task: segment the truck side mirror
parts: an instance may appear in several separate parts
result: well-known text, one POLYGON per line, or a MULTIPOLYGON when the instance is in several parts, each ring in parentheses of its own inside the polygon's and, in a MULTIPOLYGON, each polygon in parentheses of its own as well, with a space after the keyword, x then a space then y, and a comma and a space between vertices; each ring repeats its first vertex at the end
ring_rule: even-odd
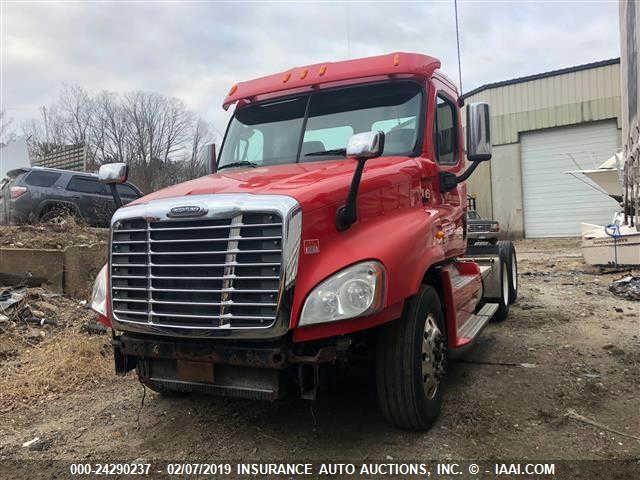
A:
POLYGON ((349 138, 346 149, 346 155, 360 159, 367 159, 377 157, 382 154, 384 147, 384 133, 381 131, 371 131, 353 135, 349 138))
POLYGON ((128 177, 128 165, 124 163, 111 163, 109 164, 104 164, 100 166, 98 174, 99 181, 105 184, 109 185, 110 189, 116 208, 120 208, 123 204, 118 191, 115 185, 125 183, 128 177))
POLYGON ((106 184, 121 184, 126 182, 128 175, 128 165, 124 163, 110 163, 101 165, 98 173, 99 181, 106 184))
POLYGON ((216 147, 215 143, 213 143, 208 145, 207 149, 208 161, 208 173, 211 174, 215 173, 217 169, 216 147))
POLYGON ((356 134, 350 137, 347 144, 346 153, 347 157, 355 157, 358 163, 355 170, 345 204, 337 209, 336 216, 336 227, 338 231, 343 231, 349 228, 357 219, 356 202, 362 173, 366 160, 380 156, 384 149, 385 134, 381 131, 372 131, 356 134))
POLYGON ((492 148, 490 136, 490 122, 489 107, 488 103, 472 103, 467 106, 467 113, 466 117, 467 123, 466 128, 467 132, 467 157, 469 161, 474 162, 490 161, 492 154, 492 148))

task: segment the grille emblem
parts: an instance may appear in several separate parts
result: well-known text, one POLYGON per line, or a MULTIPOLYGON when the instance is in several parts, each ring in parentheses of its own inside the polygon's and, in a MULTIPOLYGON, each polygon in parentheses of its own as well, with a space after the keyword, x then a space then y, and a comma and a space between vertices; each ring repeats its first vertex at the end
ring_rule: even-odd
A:
POLYGON ((179 206, 171 208, 167 215, 167 216, 172 218, 179 217, 199 217, 205 215, 208 211, 207 209, 200 206, 194 205, 189 206, 179 206))

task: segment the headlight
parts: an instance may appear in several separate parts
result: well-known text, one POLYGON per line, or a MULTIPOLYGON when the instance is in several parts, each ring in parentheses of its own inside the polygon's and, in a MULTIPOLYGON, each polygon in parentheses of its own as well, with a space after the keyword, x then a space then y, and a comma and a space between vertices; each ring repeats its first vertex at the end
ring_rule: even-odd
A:
POLYGON ((325 280, 313 289, 305 301, 299 322, 300 326, 329 322, 357 317, 371 314, 380 310, 384 304, 385 270, 381 263, 374 261, 366 261, 348 267, 325 280))
POLYGON ((107 317, 107 265, 105 264, 98 274, 94 282, 90 304, 90 308, 103 316, 107 317))

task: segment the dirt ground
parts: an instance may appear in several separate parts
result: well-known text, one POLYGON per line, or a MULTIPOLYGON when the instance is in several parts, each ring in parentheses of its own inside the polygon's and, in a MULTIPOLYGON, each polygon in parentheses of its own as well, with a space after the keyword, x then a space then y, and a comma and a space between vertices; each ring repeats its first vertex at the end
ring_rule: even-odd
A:
POLYGON ((314 403, 293 399, 275 403, 197 396, 169 399, 143 389, 132 373, 124 378, 113 376, 107 335, 83 334, 84 326, 91 321, 91 314, 74 300, 58 310, 70 312, 60 326, 43 326, 41 339, 29 346, 15 333, 1 333, 0 363, 0 458, 82 461, 161 459, 210 461, 233 460, 348 460, 353 461, 403 459, 514 459, 519 460, 640 459, 640 435, 640 302, 619 299, 608 292, 608 285, 624 273, 600 273, 582 262, 577 240, 517 241, 521 293, 506 322, 487 326, 474 349, 450 366, 441 417, 429 432, 415 433, 394 429, 383 420, 366 380, 360 379, 345 381, 340 390, 314 403), (572 411, 619 433, 571 418, 572 411), (41 438, 32 448, 22 447, 23 443, 37 437, 41 438))

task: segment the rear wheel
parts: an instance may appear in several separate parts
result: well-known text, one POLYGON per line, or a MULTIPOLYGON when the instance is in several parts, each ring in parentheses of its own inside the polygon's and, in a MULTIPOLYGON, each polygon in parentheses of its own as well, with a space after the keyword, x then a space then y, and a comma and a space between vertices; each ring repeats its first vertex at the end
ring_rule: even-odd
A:
POLYGON ((446 371, 447 349, 443 315, 439 297, 431 286, 422 286, 418 294, 408 301, 402 318, 381 329, 378 339, 376 353, 376 381, 379 404, 383 414, 389 422, 398 427, 411 430, 424 430, 429 428, 439 414, 441 403, 441 381, 446 371))
POLYGON ((510 241, 510 276, 509 274, 510 281, 510 290, 509 288, 510 303, 514 303, 516 301, 518 292, 518 273, 517 260, 515 248, 510 241))
POLYGON ((496 322, 502 322, 507 318, 509 310, 510 301, 509 290, 510 286, 509 273, 509 267, 508 262, 501 258, 500 259, 500 297, 492 300, 497 302, 499 306, 492 320, 496 322))
POLYGON ((72 217, 76 220, 79 219, 76 211, 71 207, 63 205, 53 205, 44 210, 40 215, 40 221, 44 223, 63 223, 65 218, 72 217))
POLYGON ((517 297, 518 289, 517 261, 515 248, 512 241, 498 241, 498 252, 501 260, 507 262, 509 281, 509 302, 510 304, 514 303, 517 297))

